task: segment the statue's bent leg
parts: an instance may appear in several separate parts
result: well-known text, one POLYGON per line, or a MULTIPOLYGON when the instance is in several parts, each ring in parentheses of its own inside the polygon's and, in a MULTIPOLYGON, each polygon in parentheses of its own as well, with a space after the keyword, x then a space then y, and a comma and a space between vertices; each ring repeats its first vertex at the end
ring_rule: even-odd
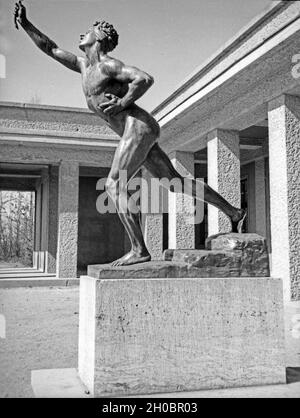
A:
POLYGON ((156 138, 149 136, 141 137, 133 132, 133 135, 123 137, 120 142, 115 154, 111 170, 108 177, 106 185, 106 189, 117 209, 118 214, 128 234, 131 244, 131 251, 112 263, 113 266, 128 265, 149 261, 151 257, 146 247, 143 236, 140 221, 140 213, 139 209, 135 208, 131 211, 129 195, 127 189, 129 181, 141 167, 156 138), (127 183, 124 182, 121 174, 126 174, 127 183), (122 169, 123 173, 120 173, 122 169))
POLYGON ((150 151, 144 164, 145 168, 155 177, 159 179, 166 178, 170 181, 176 178, 180 180, 182 184, 182 189, 183 193, 213 205, 226 214, 230 218, 232 225, 232 232, 241 232, 242 224, 244 220, 246 213, 244 210, 234 207, 218 193, 208 185, 202 181, 202 186, 204 190, 204 194, 202 198, 197 192, 198 189, 197 184, 198 180, 193 179, 187 182, 184 182, 184 177, 175 169, 170 160, 163 150, 159 147, 158 143, 154 145, 150 151))

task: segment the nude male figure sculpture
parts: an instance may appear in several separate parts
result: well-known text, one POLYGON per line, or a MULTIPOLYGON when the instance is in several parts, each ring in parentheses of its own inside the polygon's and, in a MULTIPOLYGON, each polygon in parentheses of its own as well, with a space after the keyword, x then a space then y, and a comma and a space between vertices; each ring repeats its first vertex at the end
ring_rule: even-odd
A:
MULTIPOLYGON (((36 45, 45 53, 68 68, 81 74, 83 89, 89 109, 105 120, 108 126, 120 136, 120 141, 115 153, 112 165, 105 188, 116 206, 120 218, 129 236, 131 244, 131 250, 121 258, 113 262, 113 266, 129 265, 149 261, 151 257, 145 244, 140 223, 140 214, 121 209, 122 201, 127 201, 128 192, 126 185, 122 185, 119 179, 120 170, 127 170, 128 181, 135 175, 140 168, 145 167, 155 178, 180 179, 183 185, 184 178, 176 171, 168 157, 157 143, 160 131, 157 121, 147 112, 134 103, 153 85, 153 79, 149 74, 134 67, 126 65, 119 60, 108 55, 118 45, 118 35, 113 26, 104 21, 96 22, 85 35, 80 35, 79 48, 85 53, 85 57, 77 56, 62 49, 34 26, 27 18, 25 7, 20 0, 15 6, 14 18, 16 27, 20 24, 36 45)), ((245 217, 245 211, 234 207, 208 185, 203 183, 204 191, 204 201, 215 206, 226 214, 230 218, 233 232, 241 232, 241 226, 245 217)), ((192 180, 183 190, 188 195, 199 198, 196 193, 196 180, 192 180)))

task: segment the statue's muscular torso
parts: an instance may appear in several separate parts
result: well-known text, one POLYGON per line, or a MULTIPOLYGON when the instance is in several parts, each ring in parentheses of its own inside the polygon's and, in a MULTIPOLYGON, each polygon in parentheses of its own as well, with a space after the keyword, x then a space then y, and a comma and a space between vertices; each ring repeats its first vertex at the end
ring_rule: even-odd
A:
MULTIPOLYGON (((89 109, 101 117, 118 135, 122 137, 126 126, 126 122, 130 121, 133 117, 135 123, 132 125, 138 127, 147 134, 151 133, 158 138, 159 134, 159 126, 155 119, 147 112, 135 104, 133 104, 116 115, 112 116, 105 114, 99 105, 110 100, 104 95, 111 94, 119 98, 123 98, 128 93, 128 83, 117 81, 105 74, 104 68, 105 62, 97 63, 93 65, 88 65, 86 60, 82 60, 80 64, 81 69, 83 92, 84 92, 89 109)), ((113 60, 113 58, 108 59, 113 60)))

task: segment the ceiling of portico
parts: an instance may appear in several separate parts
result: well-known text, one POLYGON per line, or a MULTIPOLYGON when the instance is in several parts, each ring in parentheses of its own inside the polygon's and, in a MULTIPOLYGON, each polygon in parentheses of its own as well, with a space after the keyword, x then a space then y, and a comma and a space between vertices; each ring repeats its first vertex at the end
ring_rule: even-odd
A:
POLYGON ((15 163, 17 164, 9 163, 0 163, 0 175, 3 174, 12 175, 16 174, 17 175, 25 175, 23 176, 29 175, 40 176, 43 169, 47 169, 48 167, 47 165, 31 164, 23 164, 15 163))
MULTIPOLYGON (((253 159, 253 160, 261 156, 266 154, 266 151, 268 143, 268 126, 263 125, 267 125, 267 121, 263 120, 258 125, 254 125, 240 131, 240 151, 241 163, 244 163, 253 159)), ((194 153, 196 163, 207 163, 207 147, 206 147, 194 153)))

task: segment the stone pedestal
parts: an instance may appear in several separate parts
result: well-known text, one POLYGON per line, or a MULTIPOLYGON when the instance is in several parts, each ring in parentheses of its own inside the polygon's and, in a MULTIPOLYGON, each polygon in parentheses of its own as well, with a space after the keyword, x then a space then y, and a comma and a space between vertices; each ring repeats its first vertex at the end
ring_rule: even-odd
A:
POLYGON ((265 239, 255 234, 219 234, 206 239, 206 250, 167 250, 164 254, 165 260, 122 267, 112 267, 108 265, 94 265, 88 267, 88 276, 81 277, 80 288, 79 363, 79 377, 94 396, 119 396, 245 386, 284 383, 285 377, 282 281, 269 277, 269 265, 265 239))
POLYGON ((164 253, 164 260, 176 263, 185 263, 188 267, 189 277, 270 277, 269 260, 265 238, 255 234, 246 234, 230 233, 228 234, 219 234, 209 237, 206 241, 206 250, 166 250, 164 253), (189 275, 194 273, 196 276, 189 275))
MULTIPOLYGON (((142 267, 137 278, 136 268, 126 268, 110 269, 123 278, 107 278, 108 268, 90 267, 89 272, 95 277, 82 277, 80 285, 79 366, 79 376, 94 397, 132 395, 233 387, 285 383, 284 341, 282 295, 282 283, 280 279, 262 278, 176 278, 168 277, 160 278, 142 277, 142 267)), ((170 267, 166 267, 159 275, 167 275, 170 267)))

